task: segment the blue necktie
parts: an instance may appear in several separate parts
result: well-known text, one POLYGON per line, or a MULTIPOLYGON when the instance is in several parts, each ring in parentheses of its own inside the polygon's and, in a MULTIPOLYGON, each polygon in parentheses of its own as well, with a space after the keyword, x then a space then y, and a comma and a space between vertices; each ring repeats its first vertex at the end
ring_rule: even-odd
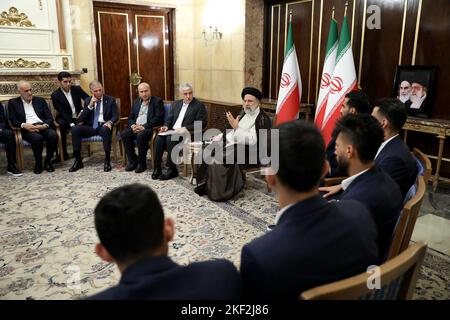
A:
POLYGON ((101 101, 98 101, 96 105, 96 107, 94 113, 93 128, 96 129, 97 129, 99 120, 99 116, 100 112, 101 101))

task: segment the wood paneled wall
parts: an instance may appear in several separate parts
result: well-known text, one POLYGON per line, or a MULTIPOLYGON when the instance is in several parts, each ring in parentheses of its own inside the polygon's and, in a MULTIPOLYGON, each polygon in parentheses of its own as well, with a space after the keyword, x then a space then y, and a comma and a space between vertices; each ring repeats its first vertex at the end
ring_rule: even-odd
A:
MULTIPOLYGON (((450 81, 450 0, 311 0, 283 1, 265 0, 264 67, 263 91, 266 98, 277 99, 279 81, 284 58, 284 50, 289 10, 293 11, 293 25, 294 39, 303 86, 302 102, 316 104, 319 85, 333 5, 335 6, 335 15, 340 31, 344 13, 345 3, 348 2, 347 17, 352 38, 352 46, 358 83, 369 96, 373 104, 378 98, 392 96, 394 78, 397 65, 438 65, 438 70, 435 85, 435 94, 432 118, 450 119, 450 92, 447 87, 450 81), (369 29, 366 22, 374 14, 366 9, 375 4, 380 9, 381 29, 369 29)), ((408 135, 408 145, 420 148, 429 154, 437 154, 437 140, 433 135, 417 134, 408 135)), ((450 158, 450 139, 447 139, 443 157, 450 158)), ((450 163, 444 163, 442 170, 445 176, 450 176, 450 163)))

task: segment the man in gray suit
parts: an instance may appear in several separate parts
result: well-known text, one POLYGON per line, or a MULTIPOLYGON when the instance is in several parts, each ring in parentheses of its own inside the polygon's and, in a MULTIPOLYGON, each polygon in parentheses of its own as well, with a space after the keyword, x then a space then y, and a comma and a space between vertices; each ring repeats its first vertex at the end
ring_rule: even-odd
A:
POLYGON ((182 137, 178 138, 172 137, 173 134, 181 135, 187 132, 193 132, 194 128, 194 121, 202 121, 202 128, 205 128, 207 124, 207 110, 203 103, 193 97, 193 86, 187 83, 180 86, 180 94, 183 98, 174 102, 170 110, 168 118, 164 125, 160 130, 160 133, 168 132, 168 130, 173 130, 172 134, 162 135, 158 135, 156 142, 155 155, 155 167, 151 179, 168 180, 178 176, 178 170, 171 156, 173 148, 182 140, 182 137), (166 172, 162 173, 161 165, 163 154, 165 149, 167 149, 167 164, 168 168, 166 172))

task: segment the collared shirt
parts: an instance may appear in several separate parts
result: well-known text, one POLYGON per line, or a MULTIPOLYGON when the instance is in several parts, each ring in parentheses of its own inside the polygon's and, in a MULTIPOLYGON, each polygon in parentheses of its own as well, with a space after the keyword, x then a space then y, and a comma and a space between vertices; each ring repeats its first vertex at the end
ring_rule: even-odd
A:
POLYGON ((25 112, 26 121, 24 122, 32 124, 37 123, 43 123, 43 122, 37 115, 33 107, 32 102, 28 103, 22 99, 23 104, 25 112))
POLYGON ((387 140, 384 141, 380 146, 376 154, 375 159, 377 158, 377 157, 381 152, 386 145, 392 140, 398 136, 400 135, 398 134, 395 135, 387 140))
MULTIPOLYGON (((98 122, 101 123, 105 122, 104 121, 103 114, 103 96, 102 99, 100 101, 100 106, 98 122)), ((88 109, 93 110, 93 108, 95 113, 95 108, 96 108, 98 101, 93 105, 93 107, 88 109)))
POLYGON ((239 144, 254 145, 257 143, 257 136, 255 124, 256 119, 260 112, 259 107, 249 114, 245 114, 239 122, 237 128, 227 133, 226 137, 227 141, 227 146, 235 144, 239 144))
POLYGON ((65 96, 68 101, 72 111, 72 118, 76 118, 77 117, 76 110, 73 99, 71 95, 71 90, 68 91, 70 92, 65 92, 61 87, 61 90, 65 96))
POLYGON ((368 168, 354 175, 349 177, 349 178, 344 179, 341 183, 342 189, 345 191, 356 178, 369 170, 371 168, 368 168))
POLYGON ((182 123, 184 119, 187 109, 187 108, 189 104, 187 104, 183 102, 183 105, 180 112, 178 117, 173 127, 173 129, 177 129, 182 127, 182 123))
POLYGON ((147 118, 149 102, 148 100, 145 104, 145 102, 142 102, 139 110, 139 114, 136 120, 136 124, 139 125, 143 125, 147 123, 147 118))
POLYGON ((276 213, 275 221, 275 225, 277 225, 281 217, 284 213, 286 211, 291 207, 294 205, 295 205, 295 203, 291 203, 293 204, 290 204, 286 206, 279 210, 277 214, 276 213))

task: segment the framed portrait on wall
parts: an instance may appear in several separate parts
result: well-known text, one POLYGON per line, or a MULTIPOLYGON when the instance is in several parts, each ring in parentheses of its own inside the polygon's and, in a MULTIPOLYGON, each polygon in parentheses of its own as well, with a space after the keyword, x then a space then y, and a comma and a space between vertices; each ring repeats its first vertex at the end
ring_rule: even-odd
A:
POLYGON ((405 105, 408 115, 418 117, 429 118, 432 116, 434 95, 434 88, 437 66, 433 65, 428 66, 418 65, 412 66, 397 66, 394 82, 393 91, 393 95, 402 101, 405 105))

